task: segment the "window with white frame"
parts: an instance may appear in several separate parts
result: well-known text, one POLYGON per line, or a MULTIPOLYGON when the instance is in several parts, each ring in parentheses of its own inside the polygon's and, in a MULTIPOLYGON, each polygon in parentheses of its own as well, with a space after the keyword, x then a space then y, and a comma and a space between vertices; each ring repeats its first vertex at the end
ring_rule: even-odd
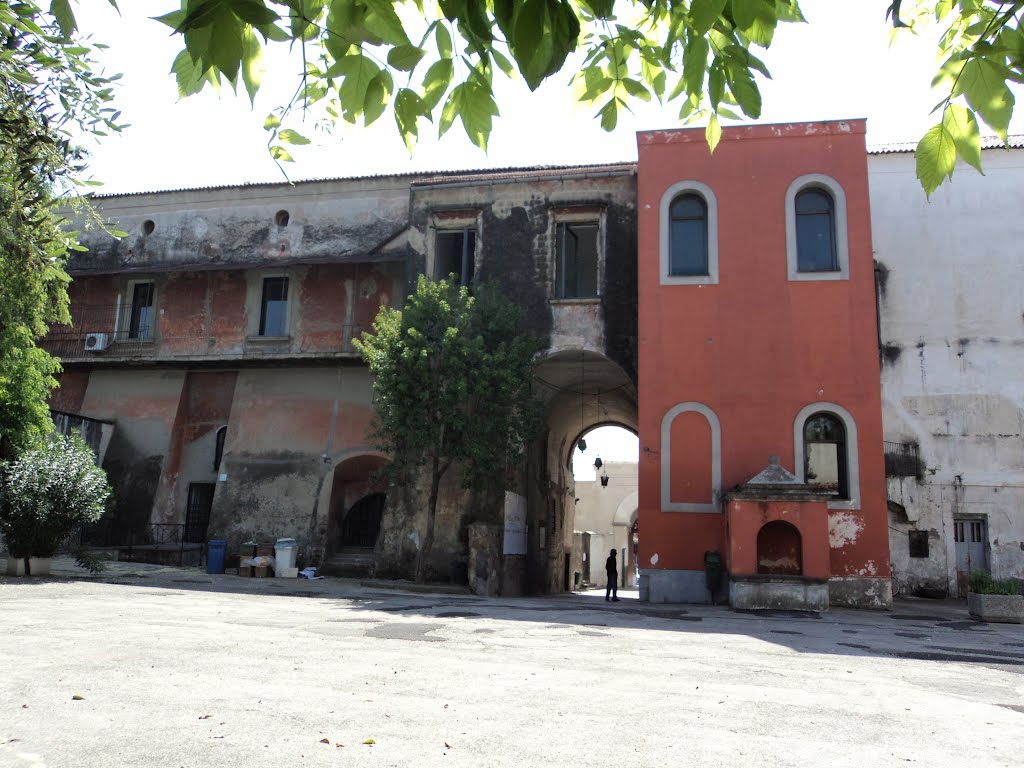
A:
POLYGON ((836 403, 815 403, 802 408, 794 421, 794 467, 801 481, 833 495, 827 506, 833 509, 860 509, 859 463, 856 425, 849 411, 836 403))
POLYGON ((793 181, 787 191, 785 205, 787 242, 787 268, 789 279, 797 281, 840 280, 849 279, 847 219, 845 194, 842 187, 835 179, 821 174, 808 174, 793 181))
POLYGON ((694 285, 717 284, 719 278, 717 201, 710 187, 700 181, 684 180, 672 184, 662 195, 659 208, 659 239, 660 285, 694 285))

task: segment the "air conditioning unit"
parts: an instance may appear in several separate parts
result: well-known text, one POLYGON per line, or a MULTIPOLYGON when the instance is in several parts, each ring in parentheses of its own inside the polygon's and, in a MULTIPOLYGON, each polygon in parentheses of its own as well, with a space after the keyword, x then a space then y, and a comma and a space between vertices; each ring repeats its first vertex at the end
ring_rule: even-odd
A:
POLYGON ((98 352, 103 351, 108 348, 109 341, 108 334, 104 333, 90 333, 86 335, 85 346, 85 351, 98 352))

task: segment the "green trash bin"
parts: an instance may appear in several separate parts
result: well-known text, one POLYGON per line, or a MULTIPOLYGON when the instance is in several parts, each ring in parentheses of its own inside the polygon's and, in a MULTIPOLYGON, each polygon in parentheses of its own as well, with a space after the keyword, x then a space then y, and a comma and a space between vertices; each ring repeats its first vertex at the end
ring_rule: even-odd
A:
POLYGON ((723 568, 721 554, 716 551, 706 551, 704 555, 704 567, 706 586, 710 594, 712 605, 716 605, 716 595, 721 585, 723 568))

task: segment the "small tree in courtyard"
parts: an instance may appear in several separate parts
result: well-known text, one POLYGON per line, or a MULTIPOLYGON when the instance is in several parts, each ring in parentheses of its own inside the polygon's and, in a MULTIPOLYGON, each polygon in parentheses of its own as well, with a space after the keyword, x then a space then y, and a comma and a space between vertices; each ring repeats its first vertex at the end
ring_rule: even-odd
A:
POLYGON ((393 457, 389 470, 401 478, 423 470, 430 479, 427 519, 415 565, 415 580, 424 582, 433 539, 440 484, 448 471, 457 464, 465 487, 471 487, 488 478, 505 475, 507 468, 537 431, 542 405, 531 393, 535 360, 540 348, 539 340, 520 331, 522 312, 490 284, 474 289, 474 293, 447 280, 432 283, 421 276, 415 291, 402 310, 383 307, 374 322, 374 331, 356 342, 374 377, 376 422, 374 436, 380 447, 393 457))
POLYGON ((110 493, 105 472, 96 466, 92 451, 77 437, 56 436, 43 441, 40 447, 25 452, 16 461, 0 463, 0 534, 11 557, 25 559, 25 575, 30 575, 30 557, 50 558, 79 525, 98 521, 105 510, 104 505, 110 493))

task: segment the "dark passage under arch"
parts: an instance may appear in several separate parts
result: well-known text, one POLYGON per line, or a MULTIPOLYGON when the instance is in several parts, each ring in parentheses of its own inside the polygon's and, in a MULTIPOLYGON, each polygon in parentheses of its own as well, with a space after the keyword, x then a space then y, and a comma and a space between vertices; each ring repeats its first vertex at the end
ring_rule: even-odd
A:
POLYGON ((368 494, 356 502, 346 513, 342 522, 339 539, 340 547, 375 547, 377 538, 379 534, 383 510, 387 494, 380 492, 368 494))

